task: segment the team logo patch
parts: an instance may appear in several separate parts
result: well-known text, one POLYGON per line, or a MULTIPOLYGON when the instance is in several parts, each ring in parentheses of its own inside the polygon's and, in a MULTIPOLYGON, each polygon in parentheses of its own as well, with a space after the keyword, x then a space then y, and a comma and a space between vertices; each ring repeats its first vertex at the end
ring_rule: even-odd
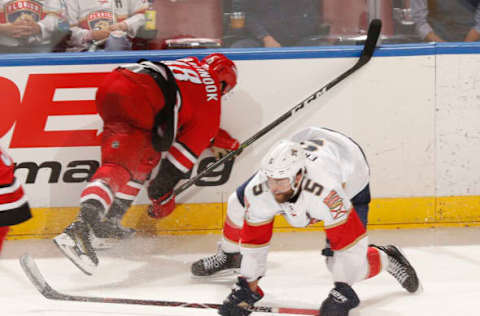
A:
POLYGON ((332 190, 323 201, 327 206, 330 210, 332 216, 334 220, 340 218, 348 212, 346 211, 344 207, 343 200, 335 190, 332 190))
POLYGON ((118 149, 120 146, 120 142, 118 141, 113 141, 111 147, 115 149, 118 149))
POLYGON ((109 26, 113 24, 113 15, 111 11, 96 11, 91 13, 87 16, 87 20, 88 26, 91 30, 108 30, 109 26))
POLYGON ((29 20, 37 22, 42 18, 43 6, 40 2, 36 1, 20 0, 18 1, 11 1, 6 4, 4 9, 8 22, 13 23, 18 20, 29 20))

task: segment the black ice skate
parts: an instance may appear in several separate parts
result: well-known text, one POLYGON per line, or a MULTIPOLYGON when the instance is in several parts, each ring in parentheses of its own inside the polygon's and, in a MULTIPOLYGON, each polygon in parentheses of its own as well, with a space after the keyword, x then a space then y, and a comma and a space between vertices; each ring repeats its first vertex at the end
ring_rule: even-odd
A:
POLYGON ((134 229, 126 227, 120 224, 121 218, 116 217, 108 218, 108 217, 103 220, 99 222, 93 223, 92 229, 91 242, 94 249, 97 250, 109 249, 118 241, 132 238, 136 232, 134 229))
POLYGON ((68 226, 63 233, 55 237, 53 241, 58 248, 62 251, 65 256, 69 259, 83 272, 88 275, 92 275, 98 265, 99 262, 90 240, 90 234, 91 234, 89 226, 81 220, 78 219, 68 226))
POLYGON ((222 277, 235 274, 239 272, 242 257, 239 252, 231 253, 225 253, 219 245, 216 255, 214 255, 203 258, 193 263, 191 267, 191 271, 194 277, 222 277))
POLYGON ((404 255, 399 248, 393 245, 382 246, 370 245, 379 249, 387 254, 389 262, 387 269, 388 273, 392 275, 401 285, 405 289, 410 293, 414 293, 418 291, 420 287, 420 283, 415 270, 404 255))

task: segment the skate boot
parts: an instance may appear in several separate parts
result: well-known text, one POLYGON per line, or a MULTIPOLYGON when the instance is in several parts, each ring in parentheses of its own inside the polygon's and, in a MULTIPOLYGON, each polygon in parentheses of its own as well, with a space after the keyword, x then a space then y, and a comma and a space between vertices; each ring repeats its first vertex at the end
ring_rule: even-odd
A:
POLYGON ((216 255, 209 256, 201 259, 193 263, 191 267, 191 271, 194 277, 221 277, 231 275, 238 273, 240 268, 242 256, 239 252, 231 253, 227 253, 223 251, 219 245, 216 255))
POLYGON ((415 270, 404 255, 399 248, 393 245, 382 246, 370 245, 384 252, 388 255, 388 259, 389 263, 387 268, 387 272, 393 276, 400 284, 406 290, 411 293, 415 293, 420 287, 420 283, 415 270))
POLYGON ((91 236, 90 227, 80 219, 78 219, 68 226, 63 233, 57 236, 53 240, 54 243, 66 257, 72 261, 81 271, 88 275, 92 275, 97 267, 99 262, 90 240, 90 234, 91 236))
POLYGON ((101 250, 108 249, 112 248, 115 243, 121 240, 129 239, 133 237, 136 232, 134 229, 126 227, 121 224, 121 217, 114 217, 110 218, 106 217, 101 221, 93 224, 91 232, 91 240, 93 248, 97 250, 101 250))

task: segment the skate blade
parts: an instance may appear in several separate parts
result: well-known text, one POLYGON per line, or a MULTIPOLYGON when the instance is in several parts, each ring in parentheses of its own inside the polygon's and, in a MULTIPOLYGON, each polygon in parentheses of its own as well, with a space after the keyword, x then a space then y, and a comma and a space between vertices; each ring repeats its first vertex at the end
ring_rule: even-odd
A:
POLYGON ((89 276, 93 275, 97 267, 87 256, 83 256, 79 257, 75 251, 70 247, 66 245, 63 245, 56 239, 60 237, 58 236, 53 239, 54 243, 57 247, 64 255, 66 257, 78 268, 84 273, 89 276))
POLYGON ((231 269, 226 269, 218 272, 211 275, 205 276, 200 276, 191 274, 191 278, 194 279, 204 280, 207 279, 218 279, 233 276, 238 276, 240 273, 240 268, 235 268, 231 269))

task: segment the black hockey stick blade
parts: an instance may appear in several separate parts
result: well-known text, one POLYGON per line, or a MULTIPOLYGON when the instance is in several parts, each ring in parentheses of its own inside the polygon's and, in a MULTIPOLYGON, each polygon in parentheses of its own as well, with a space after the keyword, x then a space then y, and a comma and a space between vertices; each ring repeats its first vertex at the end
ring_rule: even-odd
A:
POLYGON ((381 32, 382 23, 380 19, 375 19, 370 22, 366 40, 360 57, 356 63, 349 69, 326 85, 326 92, 344 79, 369 62, 372 57, 376 47, 377 42, 381 32))
POLYGON ((375 50, 378 39, 380 35, 382 23, 380 19, 374 19, 370 23, 365 43, 360 57, 353 66, 339 76, 306 98, 287 112, 242 143, 240 145, 238 149, 229 153, 225 156, 209 166, 192 178, 182 184, 174 190, 174 194, 177 195, 181 193, 194 184, 199 179, 225 162, 239 155, 244 149, 284 121, 306 106, 308 104, 316 100, 327 91, 349 76, 367 63, 371 58, 375 50))
POLYGON ((381 32, 382 24, 381 20, 379 19, 373 19, 370 23, 367 35, 367 38, 364 45, 364 48, 360 57, 360 58, 364 63, 368 62, 373 55, 379 37, 381 32))
MULTIPOLYGON (((173 301, 151 300, 137 299, 84 296, 64 294, 57 291, 50 286, 46 281, 44 277, 41 273, 35 261, 29 254, 25 254, 20 259, 20 265, 30 281, 45 298, 55 300, 80 302, 101 303, 125 304, 134 305, 153 306, 178 307, 204 309, 217 309, 221 306, 220 304, 202 303, 193 303, 173 301)), ((313 309, 291 308, 285 307, 254 306, 250 309, 252 312, 275 313, 301 315, 317 315, 319 310, 313 309)))

